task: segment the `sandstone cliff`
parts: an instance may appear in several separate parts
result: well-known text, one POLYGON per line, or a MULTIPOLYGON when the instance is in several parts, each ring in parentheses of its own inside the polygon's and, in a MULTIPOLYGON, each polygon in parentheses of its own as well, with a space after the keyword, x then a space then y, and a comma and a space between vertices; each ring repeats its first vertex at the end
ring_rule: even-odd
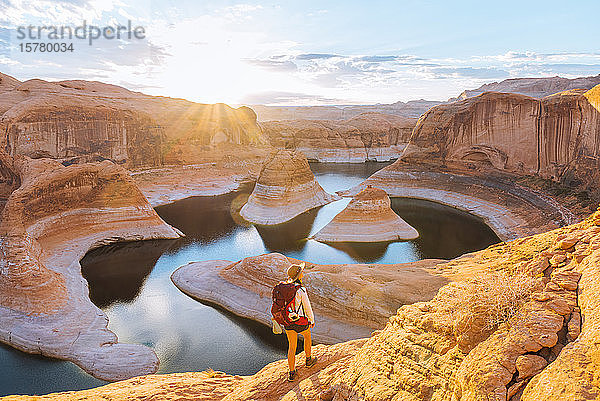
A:
POLYGON ((376 113, 365 113, 350 119, 342 121, 313 120, 299 120, 262 122, 261 126, 272 145, 281 148, 294 148, 304 153, 308 159, 324 162, 344 162, 385 161, 398 158, 409 138, 416 121, 412 119, 376 113))
POLYGON ((323 242, 372 242, 410 240, 418 238, 419 233, 391 209, 391 200, 384 190, 368 186, 353 198, 345 209, 338 214, 324 227, 311 238, 323 242))
POLYGON ((263 225, 271 225, 278 224, 288 221, 304 212, 326 204, 338 199, 338 195, 327 194, 316 181, 305 156, 301 152, 286 150, 279 150, 271 155, 265 162, 262 168, 255 187, 246 204, 242 207, 240 214, 243 218, 253 223, 263 225))
POLYGON ((580 89, 588 90, 595 86, 600 84, 600 74, 596 76, 582 77, 572 79, 564 78, 558 76, 545 78, 519 78, 507 79, 500 82, 496 82, 485 84, 478 88, 473 90, 465 90, 459 95, 458 100, 462 100, 479 95, 485 92, 495 92, 512 93, 524 95, 536 98, 541 98, 565 91, 580 89))
POLYGON ((582 185, 584 190, 597 194, 600 148, 600 111, 593 99, 597 97, 598 87, 587 92, 581 91, 565 92, 538 100, 527 96, 513 94, 487 93, 461 101, 435 107, 424 114, 418 122, 412 134, 411 143, 407 156, 415 158, 439 160, 443 163, 448 160, 458 160, 476 165, 487 165, 522 175, 533 174, 573 186, 582 185))
POLYGON ((241 145, 264 144, 264 140, 254 112, 245 106, 235 109, 223 104, 206 105, 189 102, 185 100, 151 96, 129 91, 120 87, 97 82, 77 81, 48 82, 36 79, 21 83, 3 74, 0 89, 2 95, 0 102, 0 145, 12 156, 23 155, 35 158, 48 157, 68 161, 108 159, 130 167, 159 165, 165 163, 183 163, 193 161, 195 154, 225 144, 241 145))
POLYGON ((144 377, 87 391, 48 395, 39 399, 82 399, 96 397, 115 399, 169 399, 177 397, 207 400, 386 400, 445 401, 492 400, 529 401, 596 400, 600 395, 597 374, 600 370, 597 347, 600 336, 600 304, 597 295, 600 285, 600 210, 580 223, 492 247, 436 266, 436 270, 453 281, 441 289, 431 301, 402 306, 382 330, 370 338, 327 347, 316 346, 314 352, 320 359, 315 367, 307 369, 299 362, 299 380, 293 383, 285 383, 286 361, 272 363, 253 376, 242 377, 210 372, 144 377))
POLYGON ((165 223, 153 210, 126 171, 108 161, 66 167, 51 159, 34 160, 22 158, 13 161, 6 155, 1 171, 12 171, 18 178, 18 187, 9 195, 0 219, 0 341, 24 351, 72 361, 94 376, 107 380, 117 380, 155 372, 158 366, 158 359, 152 350, 144 346, 118 343, 116 336, 108 330, 106 315, 89 301, 87 284, 81 275, 79 261, 89 249, 113 242, 160 238, 178 238, 180 234, 165 223), (12 166, 3 165, 7 160, 12 162, 12 166))

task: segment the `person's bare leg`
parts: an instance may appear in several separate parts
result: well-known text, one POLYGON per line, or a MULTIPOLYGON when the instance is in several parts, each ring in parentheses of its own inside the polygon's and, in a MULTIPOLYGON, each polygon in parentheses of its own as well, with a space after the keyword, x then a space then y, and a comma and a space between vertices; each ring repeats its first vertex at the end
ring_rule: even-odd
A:
POLYGON ((292 330, 286 330, 286 334, 288 339, 288 362, 289 370, 291 371, 295 370, 295 356, 297 345, 298 334, 292 330))
POLYGON ((309 359, 311 356, 312 341, 311 340, 311 332, 310 328, 301 333, 304 339, 304 350, 306 358, 309 359))

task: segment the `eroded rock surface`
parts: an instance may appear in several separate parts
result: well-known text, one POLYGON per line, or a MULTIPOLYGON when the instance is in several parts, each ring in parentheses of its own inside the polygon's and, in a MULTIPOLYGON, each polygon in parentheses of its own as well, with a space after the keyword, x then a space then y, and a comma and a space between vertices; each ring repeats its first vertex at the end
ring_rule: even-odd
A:
MULTIPOLYGON (((430 299, 448 280, 430 268, 440 260, 424 260, 419 262, 391 265, 324 265, 308 264, 304 280, 318 322, 313 330, 313 337, 317 342, 332 343, 369 336, 373 330, 382 328, 390 315, 401 305, 413 303, 418 300, 430 299)), ((255 320, 266 325, 271 325, 272 288, 280 281, 284 281, 288 266, 296 261, 281 254, 273 253, 244 259, 238 262, 224 261, 195 262, 182 267, 173 273, 172 279, 176 286, 185 293, 199 300, 216 304, 238 315, 255 320)))
POLYGON ((362 183, 348 191, 339 192, 345 196, 354 196, 369 185, 383 190, 391 197, 406 197, 429 200, 448 205, 468 212, 483 219, 488 226, 503 240, 509 240, 550 230, 576 221, 577 217, 568 209, 562 206, 555 199, 540 192, 515 183, 514 176, 488 170, 483 178, 480 172, 467 169, 460 165, 450 165, 443 167, 435 162, 427 163, 399 161, 378 171, 362 183))
POLYGON ((3 74, 0 84, 0 130, 5 133, 0 143, 12 156, 23 155, 35 158, 44 157, 60 159, 68 163, 108 159, 131 167, 189 163, 198 154, 223 145, 260 145, 265 143, 254 112, 246 107, 234 109, 224 104, 205 105, 171 98, 149 96, 112 85, 97 82, 79 81, 48 82, 37 79, 21 82, 3 74))
MULTIPOLYGON (((186 375, 149 376, 88 391, 49 395, 46 399, 80 399, 97 395, 116 399, 167 398, 176 392, 185 397, 207 400, 275 399, 292 400, 410 400, 455 401, 478 400, 576 400, 596 400, 600 395, 597 374, 600 370, 597 347, 600 336, 600 302, 597 296, 600 285, 600 210, 580 223, 533 236, 495 245, 483 250, 437 265, 435 269, 451 280, 432 300, 401 306, 385 327, 366 340, 316 347, 314 352, 321 360, 314 369, 299 368, 299 382, 288 384, 283 381, 288 367, 281 361, 269 365, 255 375, 247 377, 228 376, 220 373, 193 373, 186 375), (477 288, 485 277, 505 277, 503 289, 510 290, 516 284, 526 282, 532 284, 501 322, 489 324, 498 306, 506 302, 500 298, 485 296, 486 303, 473 306, 456 301, 477 288)), ((496 281, 490 281, 485 288, 493 292, 496 281)))
POLYGON ((582 189, 593 193, 597 192, 600 151, 598 147, 600 131, 600 111, 597 104, 598 92, 598 88, 587 91, 574 90, 539 99, 521 95, 490 92, 461 101, 434 107, 422 116, 413 131, 409 153, 414 157, 439 160, 443 163, 448 160, 458 160, 476 165, 489 165, 501 170, 509 171, 521 175, 534 175, 575 185, 583 185, 582 189))
POLYGON ((338 121, 332 120, 297 120, 264 122, 260 124, 273 146, 284 148, 294 148, 305 154, 308 159, 323 162, 348 162, 361 163, 365 161, 386 161, 398 158, 404 149, 417 119, 374 113, 365 113, 347 120, 338 121))
POLYGON ((335 216, 325 227, 315 234, 312 238, 322 242, 375 242, 386 241, 409 240, 418 238, 419 233, 391 209, 391 201, 385 191, 368 186, 353 198, 345 209, 335 216))
POLYGON ((265 162, 261 170, 255 187, 247 202, 240 211, 241 217, 253 223, 263 225, 271 225, 283 223, 304 212, 340 199, 338 195, 331 195, 324 191, 316 180, 305 157, 301 152, 286 150, 281 150, 272 154, 265 162))
POLYGON ((154 373, 158 367, 158 360, 152 349, 139 345, 118 343, 117 337, 107 329, 107 319, 104 313, 89 301, 87 284, 81 275, 79 261, 88 250, 116 241, 170 238, 177 238, 181 235, 161 219, 148 203, 126 171, 108 161, 65 167, 56 161, 48 159, 33 160, 24 158, 14 161, 13 166, 21 184, 9 197, 1 216, 0 231, 0 340, 23 351, 72 361, 94 376, 106 380, 120 380, 143 374, 154 373))

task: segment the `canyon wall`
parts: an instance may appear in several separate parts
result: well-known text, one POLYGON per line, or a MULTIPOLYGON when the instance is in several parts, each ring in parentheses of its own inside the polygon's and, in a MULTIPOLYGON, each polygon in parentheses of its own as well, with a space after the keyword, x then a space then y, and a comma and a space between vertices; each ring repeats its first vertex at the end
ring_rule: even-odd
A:
POLYGON ((33 160, 22 156, 14 160, 3 154, 1 173, 9 172, 19 178, 12 183, 16 188, 8 197, 0 218, 0 341, 23 351, 73 361, 93 376, 106 380, 121 380, 141 374, 154 373, 158 367, 158 359, 151 349, 142 345, 118 343, 116 335, 107 329, 108 318, 89 300, 87 283, 81 275, 79 260, 91 249, 114 242, 150 239, 178 239, 181 234, 162 220, 153 209, 125 170, 109 161, 64 166, 56 160, 46 159, 33 160))
POLYGON ((194 159, 195 154, 225 145, 261 145, 265 143, 254 112, 245 106, 235 109, 223 104, 199 104, 180 99, 149 96, 122 88, 97 82, 77 81, 48 82, 36 79, 21 83, 3 74, 0 84, 0 145, 12 156, 23 155, 35 158, 48 157, 62 160, 66 163, 107 159, 131 167, 160 165, 167 163, 184 163, 194 159))
POLYGON ((476 97, 432 108, 419 119, 412 134, 410 150, 406 156, 430 160, 435 159, 442 161, 454 160, 491 165, 497 169, 522 174, 534 174, 570 185, 585 184, 594 190, 600 165, 600 109, 597 103, 599 89, 596 87, 588 91, 569 91, 544 98, 540 100, 521 95, 489 92, 476 97))
POLYGON ((261 122, 265 135, 273 146, 281 148, 293 148, 302 152, 311 160, 326 162, 345 162, 386 161, 398 158, 409 138, 416 121, 413 119, 377 113, 365 113, 350 119, 342 121, 324 120, 298 120, 261 122))

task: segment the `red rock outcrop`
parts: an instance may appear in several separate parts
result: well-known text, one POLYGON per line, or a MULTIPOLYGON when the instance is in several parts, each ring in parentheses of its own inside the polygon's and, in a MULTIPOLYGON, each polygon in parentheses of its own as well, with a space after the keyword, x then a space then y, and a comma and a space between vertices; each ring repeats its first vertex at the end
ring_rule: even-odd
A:
POLYGON ((587 92, 581 91, 564 92, 538 100, 527 96, 488 92, 475 97, 445 105, 436 106, 423 115, 415 127, 411 139, 411 148, 407 153, 416 152, 411 157, 436 158, 442 161, 457 160, 490 165, 498 169, 523 174, 535 174, 545 178, 570 182, 585 179, 591 190, 595 190, 596 172, 600 170, 600 111, 593 101, 597 88, 587 92), (588 170, 587 176, 582 170, 588 170))
POLYGON ((79 81, 48 82, 36 79, 21 83, 7 76, 3 76, 2 95, 0 102, 0 129, 4 134, 0 143, 12 156, 23 155, 35 158, 46 157, 59 159, 110 160, 130 167, 159 165, 165 163, 183 163, 191 160, 196 152, 224 144, 265 144, 254 112, 245 106, 235 109, 223 104, 206 105, 189 102, 184 100, 150 96, 130 91, 120 87, 97 82, 79 81))
POLYGON ((416 121, 413 119, 377 113, 364 113, 350 119, 341 121, 325 120, 297 120, 262 122, 261 126, 272 145, 281 148, 294 148, 304 153, 308 159, 324 162, 344 162, 385 161, 398 158, 409 138, 416 121))
POLYGON ((301 152, 286 150, 280 150, 270 155, 265 162, 262 168, 255 187, 246 204, 242 207, 240 214, 243 218, 253 223, 263 225, 273 225, 283 223, 304 212, 314 208, 322 206, 340 198, 339 196, 326 193, 316 181, 306 158, 301 152))
MULTIPOLYGON (((317 320, 312 337, 318 342, 330 344, 370 336, 372 331, 384 327, 389 315, 394 314, 399 306, 432 298, 440 287, 447 283, 448 279, 431 267, 441 260, 424 260, 416 262, 390 265, 365 264, 321 265, 308 263, 304 279, 317 320)), ((277 253, 255 256, 236 262, 219 260, 215 261, 195 262, 181 267, 173 273, 172 280, 181 291, 197 299, 219 305, 237 315, 254 320, 266 325, 271 325, 272 288, 280 281, 284 280, 288 266, 299 261, 277 253)))
POLYGON ((180 233, 162 221, 137 188, 127 172, 109 161, 76 165, 66 167, 54 160, 21 158, 13 162, 13 171, 19 178, 19 186, 9 196, 0 219, 0 341, 26 352, 70 360, 94 376, 107 380, 117 380, 155 372, 159 361, 151 349, 140 345, 118 343, 116 336, 108 330, 106 316, 89 300, 87 284, 81 275, 79 261, 88 250, 113 242, 137 240, 180 237, 180 233))
POLYGON ((384 190, 368 186, 351 200, 347 207, 338 214, 324 227, 311 238, 323 242, 375 242, 405 240, 411 240, 419 237, 419 233, 391 209, 391 200, 384 190))

